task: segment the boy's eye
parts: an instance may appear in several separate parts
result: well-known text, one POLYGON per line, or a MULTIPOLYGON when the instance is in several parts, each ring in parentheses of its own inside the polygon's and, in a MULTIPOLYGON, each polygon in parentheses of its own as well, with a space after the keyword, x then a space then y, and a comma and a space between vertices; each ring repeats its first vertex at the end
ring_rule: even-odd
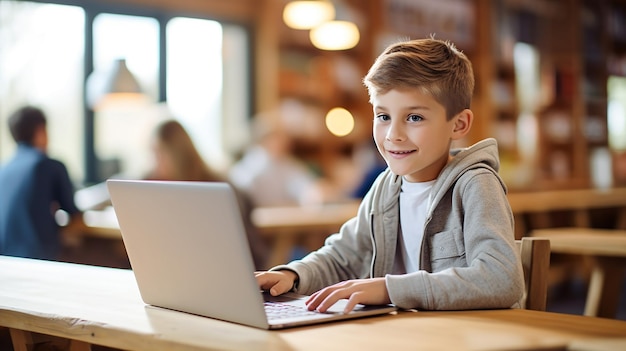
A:
POLYGON ((423 118, 422 116, 418 115, 409 115, 407 119, 412 122, 417 122, 422 120, 423 118))
POLYGON ((386 121, 390 119, 389 115, 383 114, 378 114, 380 115, 376 115, 375 118, 380 120, 382 121, 386 121))

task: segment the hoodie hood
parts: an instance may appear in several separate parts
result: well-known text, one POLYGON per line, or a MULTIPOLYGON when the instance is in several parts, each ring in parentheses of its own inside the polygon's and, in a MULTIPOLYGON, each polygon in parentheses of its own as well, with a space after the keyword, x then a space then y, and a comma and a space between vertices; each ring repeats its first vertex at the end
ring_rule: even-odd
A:
POLYGON ((436 198, 431 199, 431 209, 444 195, 446 190, 453 187, 457 180, 465 173, 471 170, 481 169, 490 171, 496 176, 506 194, 507 189, 503 180, 499 177, 498 172, 500 166, 498 149, 496 140, 492 138, 487 138, 469 147, 456 149, 451 150, 452 159, 448 163, 441 171, 432 189, 431 194, 437 194, 436 198))
MULTIPOLYGON (((450 152, 452 158, 440 173, 431 191, 431 194, 437 194, 436 197, 431 199, 431 209, 446 194, 443 190, 451 188, 458 179, 467 171, 481 168, 492 172, 498 179, 505 192, 507 191, 506 185, 499 176, 498 172, 500 165, 497 141, 492 138, 487 138, 468 147, 453 149, 450 152)), ((394 174, 388 169, 380 177, 388 179, 381 182, 387 186, 383 191, 385 200, 380 202, 383 206, 381 210, 385 210, 394 206, 401 188, 402 181, 402 177, 394 174)))

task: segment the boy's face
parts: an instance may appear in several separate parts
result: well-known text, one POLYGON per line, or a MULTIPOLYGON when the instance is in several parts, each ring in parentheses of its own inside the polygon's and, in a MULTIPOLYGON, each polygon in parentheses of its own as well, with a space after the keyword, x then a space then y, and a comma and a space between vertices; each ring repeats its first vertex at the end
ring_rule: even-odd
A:
POLYGON ((457 138, 456 116, 448 122, 446 118, 446 112, 444 106, 435 101, 431 96, 418 89, 395 89, 383 94, 372 96, 372 101, 375 119, 373 129, 374 139, 378 149, 393 173, 404 177, 408 182, 422 182, 434 180, 448 161, 451 141, 457 138))

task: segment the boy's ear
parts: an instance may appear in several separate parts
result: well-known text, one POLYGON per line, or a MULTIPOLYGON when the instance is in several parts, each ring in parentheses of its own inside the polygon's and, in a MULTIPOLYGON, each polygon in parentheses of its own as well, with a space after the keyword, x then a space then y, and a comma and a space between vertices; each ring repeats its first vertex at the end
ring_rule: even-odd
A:
POLYGON ((473 120, 473 112, 469 109, 465 109, 455 116, 453 122, 453 126, 452 139, 457 140, 462 138, 468 133, 471 127, 473 120))

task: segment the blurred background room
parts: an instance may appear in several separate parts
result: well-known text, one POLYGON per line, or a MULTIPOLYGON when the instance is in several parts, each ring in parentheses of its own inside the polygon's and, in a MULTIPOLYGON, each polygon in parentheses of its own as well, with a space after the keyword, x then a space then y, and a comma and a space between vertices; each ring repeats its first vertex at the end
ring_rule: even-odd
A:
MULTIPOLYGON (((63 161, 77 190, 76 199, 88 228, 82 236, 67 235, 65 261, 129 268, 102 182, 111 177, 142 179, 155 167, 151 138, 158 125, 172 118, 183 126, 207 167, 226 180, 267 132, 268 124, 280 130, 289 157, 297 162, 307 181, 278 183, 300 185, 293 200, 264 203, 241 185, 253 208, 252 218, 266 246, 281 236, 282 255, 270 251, 268 261, 298 257, 317 246, 348 217, 356 213, 355 203, 365 194, 363 188, 382 167, 371 137, 373 114, 361 79, 382 49, 398 39, 434 37, 454 42, 472 60, 476 81, 472 110, 476 117, 470 135, 455 146, 468 146, 489 136, 498 140, 502 175, 509 189, 518 238, 543 228, 571 226, 626 231, 626 0, 221 0, 0 0, 0 168, 16 150, 6 123, 11 112, 24 105, 34 105, 47 112, 50 156, 63 161), (290 222, 299 216, 316 219, 300 227, 290 222), (534 201, 539 198, 552 198, 553 207, 534 201), (297 205, 307 209, 292 212, 297 205)), ((584 256, 553 254, 548 310, 582 314, 592 263, 584 256)), ((626 289, 623 269, 618 271, 622 292, 616 317, 626 319, 626 289)), ((245 169, 232 184, 253 184, 245 169)))

